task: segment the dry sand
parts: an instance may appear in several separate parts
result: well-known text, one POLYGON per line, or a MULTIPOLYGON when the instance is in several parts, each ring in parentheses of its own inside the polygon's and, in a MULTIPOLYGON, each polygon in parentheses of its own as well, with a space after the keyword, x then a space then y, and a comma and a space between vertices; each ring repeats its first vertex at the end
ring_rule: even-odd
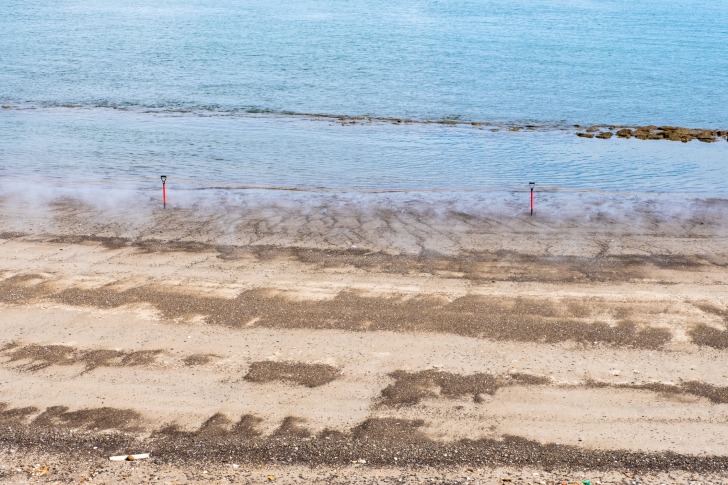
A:
POLYGON ((536 217, 523 213, 518 192, 493 205, 492 194, 458 201, 421 197, 254 194, 234 200, 196 196, 195 202, 162 210, 142 197, 136 207, 91 204, 81 198, 0 199, 0 403, 0 445, 6 457, 0 475, 5 482, 180 483, 278 482, 285 483, 475 483, 527 482, 655 483, 728 480, 728 201, 617 199, 588 194, 564 199, 558 193, 542 197, 536 217), (109 455, 150 451, 149 461, 109 463, 109 455))

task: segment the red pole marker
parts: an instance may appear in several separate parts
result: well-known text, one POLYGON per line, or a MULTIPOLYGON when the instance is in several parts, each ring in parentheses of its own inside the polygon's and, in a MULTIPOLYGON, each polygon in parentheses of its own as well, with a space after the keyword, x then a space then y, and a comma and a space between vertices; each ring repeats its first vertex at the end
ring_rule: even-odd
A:
POLYGON ((535 182, 529 182, 530 192, 530 215, 533 216, 534 210, 534 192, 535 182))
POLYGON ((163 208, 166 208, 167 197, 166 194, 166 180, 167 176, 163 175, 161 177, 162 184, 163 198, 163 208))

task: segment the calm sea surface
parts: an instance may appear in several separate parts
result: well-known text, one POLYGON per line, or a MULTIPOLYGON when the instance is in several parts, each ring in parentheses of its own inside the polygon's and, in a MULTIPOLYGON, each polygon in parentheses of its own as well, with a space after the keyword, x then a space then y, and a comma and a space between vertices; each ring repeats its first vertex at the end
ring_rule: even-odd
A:
POLYGON ((653 0, 535 0, 521 3, 510 0, 306 0, 272 2, 268 0, 117 0, 3 0, 0 17, 0 185, 31 178, 61 185, 82 179, 141 181, 164 172, 171 178, 196 180, 208 185, 224 183, 297 187, 451 189, 528 182, 570 187, 728 195, 728 142, 713 144, 581 139, 565 129, 573 124, 661 124, 728 129, 728 3, 688 0, 679 4, 653 0), (364 116, 485 122, 491 126, 371 123, 342 126, 336 116, 364 116), (553 127, 545 130, 510 132, 501 125, 533 124, 553 127), (333 119, 301 115, 327 114, 333 119))

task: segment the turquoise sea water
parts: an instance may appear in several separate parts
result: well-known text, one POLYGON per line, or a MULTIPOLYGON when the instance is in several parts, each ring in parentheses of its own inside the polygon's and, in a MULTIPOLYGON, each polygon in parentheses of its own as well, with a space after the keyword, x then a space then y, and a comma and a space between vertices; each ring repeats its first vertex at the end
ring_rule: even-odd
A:
POLYGON ((676 4, 654 1, 533 0, 525 3, 506 0, 301 0, 297 2, 184 0, 127 1, 5 0, 0 15, 0 176, 7 183, 30 176, 64 183, 83 178, 139 180, 165 172, 172 178, 256 185, 355 188, 451 188, 520 183, 533 179, 550 185, 726 195, 728 143, 680 143, 627 140, 583 140, 562 129, 574 124, 663 124, 728 129, 728 4, 694 0, 676 4), (487 122, 491 125, 530 124, 551 126, 547 130, 512 132, 481 127, 379 123, 342 126, 336 119, 299 116, 295 113, 487 122))

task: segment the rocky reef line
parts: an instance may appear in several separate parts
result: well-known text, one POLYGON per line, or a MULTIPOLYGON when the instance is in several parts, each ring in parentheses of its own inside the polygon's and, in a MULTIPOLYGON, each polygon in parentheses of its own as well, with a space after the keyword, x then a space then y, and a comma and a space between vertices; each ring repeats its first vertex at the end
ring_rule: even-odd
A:
POLYGON ((627 139, 632 138, 643 140, 662 140, 679 141, 685 143, 695 140, 708 143, 715 142, 721 139, 726 139, 728 142, 728 130, 718 130, 702 129, 668 126, 660 126, 648 125, 635 127, 610 126, 606 127, 600 126, 590 126, 586 130, 577 132, 576 135, 585 138, 593 138, 608 139, 614 136, 627 139))

